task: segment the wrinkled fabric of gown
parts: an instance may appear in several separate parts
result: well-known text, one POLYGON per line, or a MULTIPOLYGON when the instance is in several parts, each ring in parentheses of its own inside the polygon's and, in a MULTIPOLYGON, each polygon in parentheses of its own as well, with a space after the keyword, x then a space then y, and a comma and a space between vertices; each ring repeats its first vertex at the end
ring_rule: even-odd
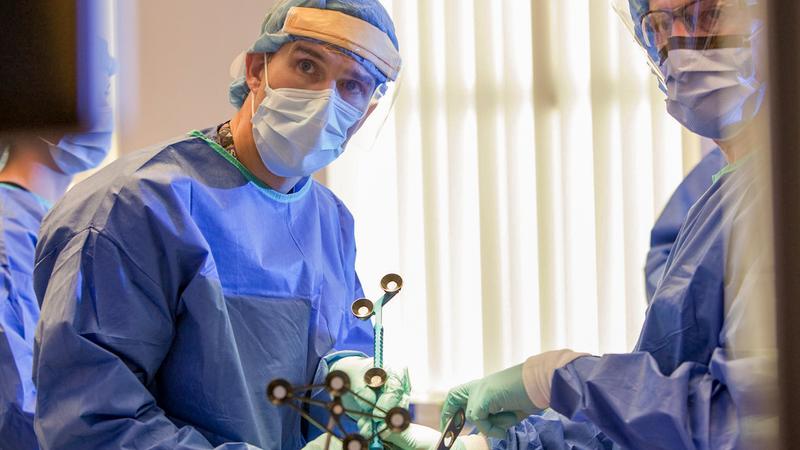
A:
POLYGON ((560 415, 549 408, 541 415, 530 416, 520 423, 508 429, 505 438, 501 440, 490 438, 491 448, 495 450, 610 450, 616 448, 611 440, 596 426, 588 422, 577 422, 560 415))
POLYGON ((645 269, 646 294, 648 303, 651 301, 657 286, 663 276, 665 266, 671 249, 677 237, 683 223, 690 209, 696 202, 712 185, 712 177, 727 164, 724 155, 720 149, 716 148, 707 154, 687 175, 670 198, 658 218, 651 231, 651 237, 650 248, 647 255, 645 269))
POLYGON ((29 450, 38 448, 33 426, 36 391, 31 376, 31 371, 35 329, 39 316, 39 306, 34 293, 32 280, 35 248, 40 225, 48 207, 33 194, 15 186, 0 183, 0 266, 0 341, 0 450, 29 450))

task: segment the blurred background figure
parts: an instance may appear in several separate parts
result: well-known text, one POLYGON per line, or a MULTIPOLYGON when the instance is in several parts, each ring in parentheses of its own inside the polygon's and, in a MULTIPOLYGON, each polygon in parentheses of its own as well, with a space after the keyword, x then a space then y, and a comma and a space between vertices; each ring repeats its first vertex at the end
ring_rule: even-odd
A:
POLYGON ((43 136, 19 136, 3 139, 4 165, 0 171, 0 372, 3 382, 0 388, 0 449, 16 449, 25 450, 38 448, 33 428, 36 394, 36 389, 31 378, 34 337, 40 310, 33 288, 34 252, 42 219, 53 205, 66 191, 76 174, 92 169, 101 163, 111 149, 114 118, 110 100, 110 80, 115 70, 115 63, 109 54, 106 41, 98 39, 95 44, 95 52, 99 57, 95 85, 94 123, 85 132, 43 136))

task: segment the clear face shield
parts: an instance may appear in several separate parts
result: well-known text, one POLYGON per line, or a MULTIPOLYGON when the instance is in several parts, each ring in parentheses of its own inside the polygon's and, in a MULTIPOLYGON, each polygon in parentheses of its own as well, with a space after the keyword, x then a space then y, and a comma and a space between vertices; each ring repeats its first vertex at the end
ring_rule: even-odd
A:
POLYGON ((353 139, 348 143, 348 147, 368 151, 373 149, 383 133, 388 122, 397 100, 403 84, 403 74, 401 73, 395 81, 388 81, 378 86, 373 94, 367 110, 370 115, 360 126, 358 132, 358 137, 353 139))
POLYGON ((765 75, 758 70, 764 64, 760 38, 763 34, 764 21, 756 0, 613 0, 612 5, 622 21, 646 53, 646 58, 667 97, 667 110, 682 124, 692 131, 705 137, 718 140, 734 136, 760 111, 764 97, 765 75))

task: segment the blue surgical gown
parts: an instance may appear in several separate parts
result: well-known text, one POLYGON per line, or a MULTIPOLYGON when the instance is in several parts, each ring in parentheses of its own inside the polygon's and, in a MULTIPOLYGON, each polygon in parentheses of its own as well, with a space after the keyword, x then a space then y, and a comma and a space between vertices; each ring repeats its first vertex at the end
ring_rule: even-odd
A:
POLYGON ((727 164, 724 155, 718 147, 707 154, 689 173, 674 192, 651 230, 651 240, 645 267, 645 277, 647 301, 651 301, 657 286, 663 275, 665 265, 673 245, 690 208, 706 191, 712 184, 712 176, 727 164))
POLYGON ((36 391, 31 376, 31 370, 35 328, 39 317, 39 307, 34 293, 32 280, 35 246, 40 225, 48 207, 33 194, 15 186, 0 183, 0 300, 0 390, 0 450, 28 450, 37 448, 33 425, 36 391))
POLYGON ((770 417, 769 411, 756 400, 769 397, 775 384, 767 357, 771 348, 760 344, 774 339, 772 331, 749 321, 759 313, 768 318, 772 300, 768 292, 770 271, 762 272, 753 264, 763 256, 749 249, 754 258, 740 258, 730 253, 732 247, 737 249, 758 241, 755 237, 769 227, 756 227, 758 204, 766 199, 751 164, 724 176, 701 196, 689 212, 666 263, 665 272, 649 307, 635 351, 631 353, 579 358, 556 372, 552 380, 551 407, 574 420, 590 421, 623 448, 674 449, 749 448, 743 442, 746 422, 753 417, 770 417), (760 334, 759 339, 742 339, 742 333, 760 334))
POLYGON ((137 449, 298 449, 304 445, 304 425, 292 408, 269 405, 264 390, 271 379, 283 378, 299 386, 322 380, 327 368, 325 356, 342 349, 371 353, 372 331, 368 323, 353 319, 349 304, 363 294, 354 269, 355 251, 353 218, 337 196, 309 178, 300 182, 293 193, 283 195, 266 187, 221 148, 202 137, 214 138, 215 128, 120 159, 73 188, 44 221, 36 254, 35 290, 43 306, 34 359, 34 379, 39 389, 35 427, 42 448, 65 450, 94 448, 137 449))
POLYGON ((615 448, 613 442, 596 426, 588 422, 578 422, 572 421, 548 408, 543 414, 530 416, 522 422, 507 430, 505 439, 501 440, 490 438, 491 448, 495 450, 610 450, 615 448))

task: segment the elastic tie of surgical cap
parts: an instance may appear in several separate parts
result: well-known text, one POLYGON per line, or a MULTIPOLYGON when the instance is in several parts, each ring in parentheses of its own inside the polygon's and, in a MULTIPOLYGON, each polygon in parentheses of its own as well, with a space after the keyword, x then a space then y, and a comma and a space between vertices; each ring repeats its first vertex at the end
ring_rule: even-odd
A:
POLYGON ((338 11, 314 8, 300 7, 292 7, 288 12, 282 31, 289 35, 314 39, 332 44, 370 61, 377 69, 391 81, 396 81, 401 67, 401 58, 388 35, 378 28, 365 21, 338 11))

